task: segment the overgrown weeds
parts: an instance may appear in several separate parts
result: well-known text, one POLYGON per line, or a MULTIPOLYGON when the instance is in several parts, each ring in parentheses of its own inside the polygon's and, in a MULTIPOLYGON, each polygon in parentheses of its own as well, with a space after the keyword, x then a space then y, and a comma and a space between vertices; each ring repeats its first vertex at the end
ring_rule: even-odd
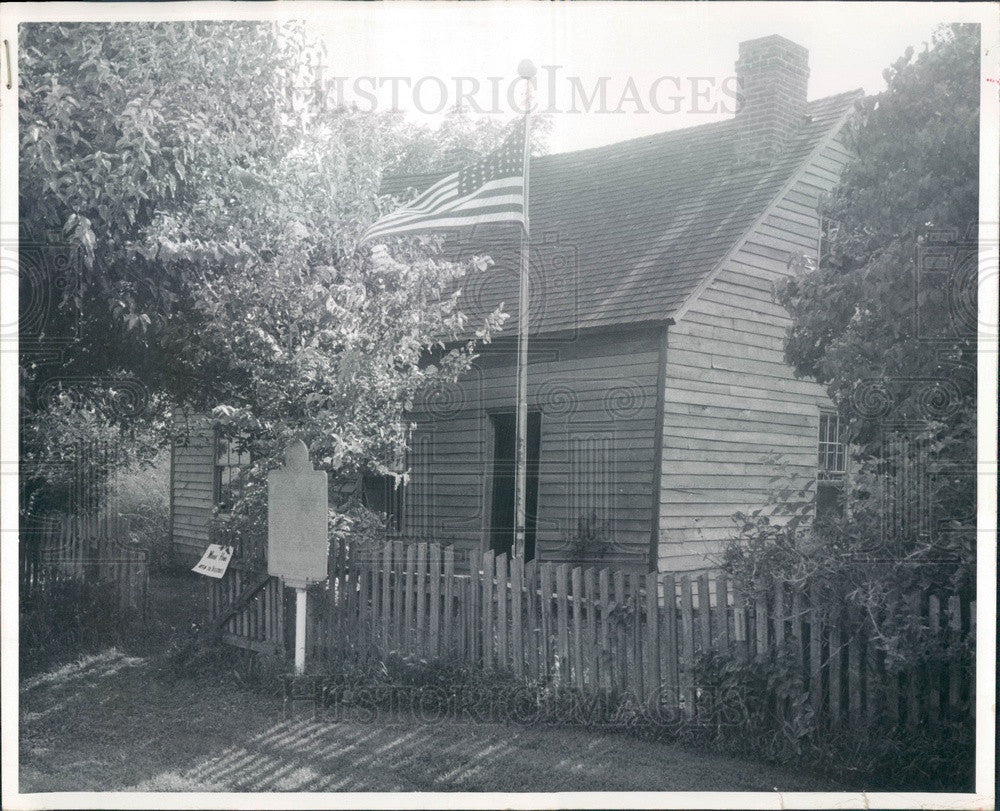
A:
POLYGON ((25 675, 59 659, 121 644, 141 631, 136 612, 123 609, 116 590, 108 584, 71 579, 53 581, 23 600, 21 605, 19 647, 21 674, 25 675))
POLYGON ((971 721, 944 721, 896 727, 881 718, 833 729, 818 722, 801 672, 788 652, 751 659, 714 652, 698 659, 694 679, 700 696, 697 716, 678 727, 679 738, 731 755, 757 757, 772 763, 805 766, 843 778, 846 788, 936 791, 971 791, 974 785, 974 726, 971 721))

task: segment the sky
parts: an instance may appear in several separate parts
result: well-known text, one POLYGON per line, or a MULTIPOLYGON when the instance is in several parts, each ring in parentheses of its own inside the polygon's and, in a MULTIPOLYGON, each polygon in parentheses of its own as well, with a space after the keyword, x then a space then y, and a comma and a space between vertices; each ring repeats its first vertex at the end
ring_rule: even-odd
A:
POLYGON ((956 20, 965 13, 956 4, 918 3, 621 3, 550 4, 513 2, 504 4, 331 4, 311 12, 308 29, 327 44, 324 73, 342 98, 365 109, 397 107, 415 120, 434 125, 462 94, 489 115, 510 120, 523 102, 521 82, 507 98, 520 60, 528 58, 539 66, 535 101, 551 110, 550 152, 569 151, 726 118, 732 114, 732 85, 739 41, 778 33, 809 49, 811 100, 860 87, 872 94, 885 88, 882 71, 910 46, 921 49, 939 23, 956 20), (604 102, 598 92, 603 76, 604 102))

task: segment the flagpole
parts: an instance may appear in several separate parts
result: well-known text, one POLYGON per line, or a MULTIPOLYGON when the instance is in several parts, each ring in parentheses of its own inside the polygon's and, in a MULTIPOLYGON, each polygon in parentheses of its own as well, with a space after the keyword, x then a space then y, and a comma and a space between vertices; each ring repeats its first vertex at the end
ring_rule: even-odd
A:
POLYGON ((530 116, 532 80, 536 72, 535 64, 525 58, 518 66, 518 73, 526 84, 524 116, 523 173, 523 227, 521 233, 519 284, 516 429, 515 514, 515 529, 512 556, 524 559, 526 553, 527 417, 528 330, 529 326, 529 271, 530 237, 529 212, 530 126, 530 116))

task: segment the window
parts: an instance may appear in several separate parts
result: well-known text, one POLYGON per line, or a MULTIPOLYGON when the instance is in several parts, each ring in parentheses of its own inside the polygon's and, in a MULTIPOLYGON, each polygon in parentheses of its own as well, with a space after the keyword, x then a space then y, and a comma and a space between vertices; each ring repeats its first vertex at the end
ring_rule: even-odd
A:
POLYGON ((214 501, 220 512, 229 512, 240 493, 243 484, 241 473, 251 464, 251 456, 243 444, 248 440, 244 437, 227 438, 217 435, 215 457, 213 487, 214 501))
POLYGON ((845 428, 839 414, 824 411, 820 413, 819 430, 816 515, 817 519, 839 516, 843 514, 843 487, 847 461, 847 449, 845 439, 845 428))
POLYGON ((403 529, 403 510, 405 490, 403 484, 397 484, 396 478, 390 475, 382 475, 371 473, 365 473, 362 478, 362 503, 369 509, 385 517, 387 530, 393 535, 400 535, 403 529))
POLYGON ((846 445, 843 439, 843 427, 841 419, 838 415, 832 412, 821 412, 820 417, 819 450, 819 476, 821 480, 832 480, 841 479, 846 472, 846 445))

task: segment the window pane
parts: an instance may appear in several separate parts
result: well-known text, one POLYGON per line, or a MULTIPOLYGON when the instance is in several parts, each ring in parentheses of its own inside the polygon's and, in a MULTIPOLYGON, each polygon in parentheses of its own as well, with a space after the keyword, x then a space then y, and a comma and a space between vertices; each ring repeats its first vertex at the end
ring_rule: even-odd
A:
POLYGON ((846 472, 846 446, 843 440, 843 428, 839 415, 823 411, 820 415, 818 453, 820 478, 836 477, 846 472))

